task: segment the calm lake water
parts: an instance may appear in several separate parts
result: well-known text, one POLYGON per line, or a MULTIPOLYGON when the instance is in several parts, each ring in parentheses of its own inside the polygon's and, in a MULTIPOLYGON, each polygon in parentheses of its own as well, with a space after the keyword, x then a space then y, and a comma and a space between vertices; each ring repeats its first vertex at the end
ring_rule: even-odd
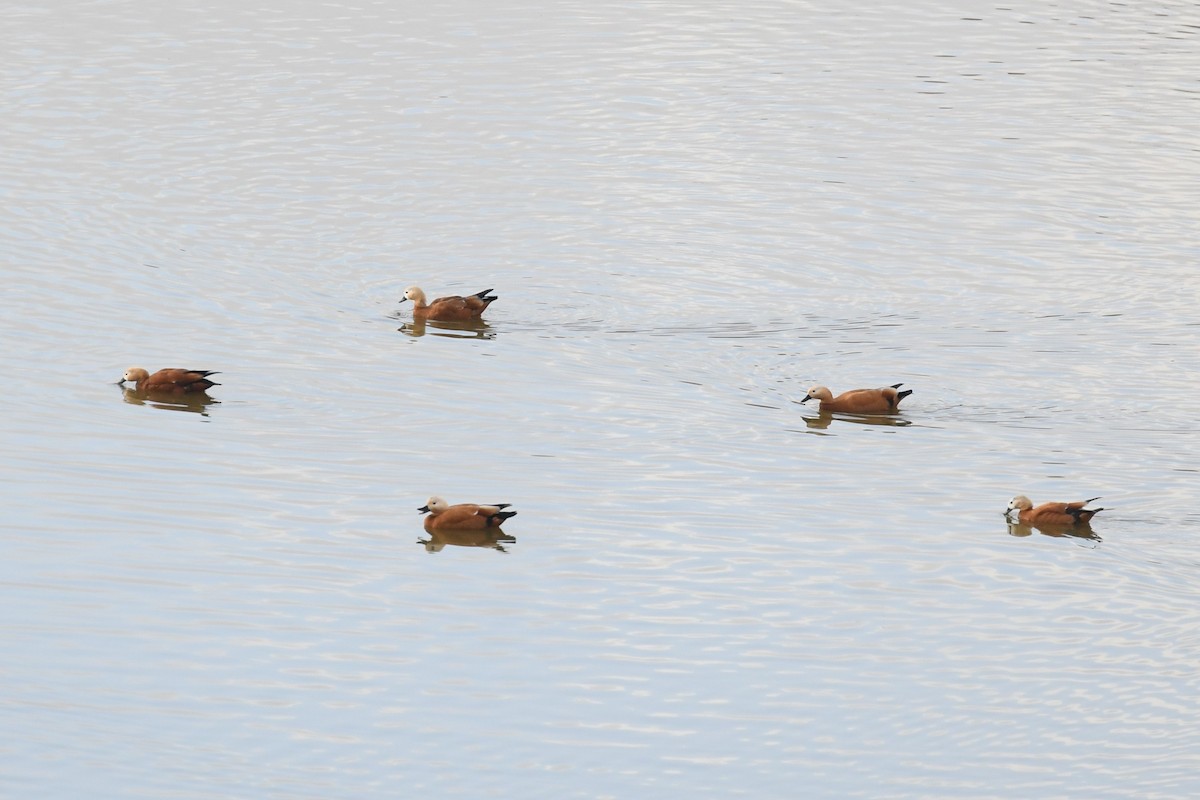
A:
POLYGON ((208 4, 192 8, 120 0, 6 8, 1 29, 0 267, 4 281, 2 450, 0 796, 51 798, 683 798, 1180 798, 1200 795, 1200 244, 1196 226, 1200 179, 1200 8, 1193 2, 815 4, 770 2, 208 4), (429 539, 416 511, 430 497, 515 504, 505 541, 429 539), (128 366, 219 369, 211 404, 179 408, 129 397, 112 384, 128 366), (902 382, 914 392, 892 425, 820 413, 797 402, 813 383, 839 390, 902 382), (411 283, 437 295, 496 288, 484 327, 413 327, 400 293, 411 283), (1001 512, 1016 492, 1040 501, 1103 497, 1089 538, 1007 525, 1001 512))

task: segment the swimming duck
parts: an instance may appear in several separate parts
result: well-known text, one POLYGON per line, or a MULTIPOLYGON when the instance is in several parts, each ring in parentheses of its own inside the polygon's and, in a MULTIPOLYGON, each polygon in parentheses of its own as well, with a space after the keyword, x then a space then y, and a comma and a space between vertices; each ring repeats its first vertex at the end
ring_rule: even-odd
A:
POLYGON ((501 510, 512 506, 508 502, 489 505, 469 504, 450 505, 441 497, 431 496, 426 505, 418 509, 420 513, 429 515, 424 519, 424 527, 429 532, 440 530, 474 530, 498 527, 518 512, 501 510))
POLYGON ((488 294, 493 290, 489 289, 469 296, 448 296, 438 298, 429 303, 423 290, 415 286, 409 286, 400 301, 412 300, 414 304, 413 315, 415 320, 427 320, 453 322, 465 322, 480 319, 483 313, 498 297, 488 294))
POLYGON ((889 387, 874 389, 859 389, 846 391, 835 398, 827 387, 819 386, 812 387, 800 402, 804 403, 811 399, 820 400, 819 410, 823 412, 840 412, 858 414, 889 414, 897 412, 899 402, 912 393, 912 390, 896 391, 904 384, 898 383, 889 387))

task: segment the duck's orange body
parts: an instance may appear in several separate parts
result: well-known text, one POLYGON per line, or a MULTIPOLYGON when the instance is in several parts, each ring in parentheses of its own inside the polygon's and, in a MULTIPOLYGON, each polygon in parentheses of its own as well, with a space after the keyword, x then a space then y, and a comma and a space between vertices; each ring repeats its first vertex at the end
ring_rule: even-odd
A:
POLYGON ((414 304, 413 315, 415 320, 425 320, 455 322, 468 322, 481 319, 483 312, 499 297, 488 294, 493 290, 489 289, 469 296, 448 296, 435 299, 431 303, 427 301, 424 291, 413 285, 406 290, 400 302, 411 299, 414 304))
POLYGON ((518 512, 504 510, 512 504, 502 503, 489 505, 467 504, 450 505, 441 497, 430 497, 426 505, 417 510, 429 514, 424 521, 424 526, 427 532, 458 530, 480 530, 498 527, 518 512))
POLYGON ((1014 510, 1018 512, 1018 518, 1020 522, 1032 525, 1067 526, 1088 524, 1094 515, 1103 509, 1084 509, 1087 504, 1099 498, 1091 498, 1087 500, 1068 503, 1058 502, 1047 502, 1034 507, 1030 499, 1022 495, 1018 495, 1011 500, 1005 515, 1010 515, 1014 510))
POLYGON ((119 383, 123 384, 128 381, 134 382, 136 391, 163 394, 178 394, 201 393, 218 384, 207 377, 217 373, 213 371, 175 368, 163 369, 151 374, 141 367, 132 367, 126 371, 119 383))
POLYGON ((897 391, 902 384, 896 384, 889 387, 874 389, 859 389, 847 391, 835 397, 827 387, 821 386, 812 387, 800 402, 804 403, 811 399, 820 400, 819 410, 823 412, 839 412, 857 414, 891 414, 897 412, 900 401, 912 393, 912 390, 897 391))

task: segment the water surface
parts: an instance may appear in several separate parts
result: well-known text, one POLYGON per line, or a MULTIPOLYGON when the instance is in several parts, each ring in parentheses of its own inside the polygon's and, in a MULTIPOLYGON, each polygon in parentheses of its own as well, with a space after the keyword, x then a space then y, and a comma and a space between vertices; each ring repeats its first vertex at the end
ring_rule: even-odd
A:
POLYGON ((1193 4, 962 5, 938 2, 832 7, 800 3, 382 4, 170 9, 133 1, 8 10, 3 31, 0 267, 5 271, 3 525, 0 785, 5 795, 51 797, 395 797, 397 785, 435 797, 1187 797, 1199 791, 1197 430, 1196 107, 1200 20, 1193 4), (514 502, 505 540, 432 541, 415 511, 434 492, 455 501, 514 502), (221 370, 210 404, 132 402, 113 382, 130 365, 221 370), (901 382, 914 391, 898 424, 819 414, 798 402, 813 383, 839 390, 901 382), (1000 512, 1018 491, 1041 501, 1103 496, 1090 539, 1008 526, 1000 512), (497 290, 482 327, 414 327, 400 294, 411 283, 437 294, 497 290))

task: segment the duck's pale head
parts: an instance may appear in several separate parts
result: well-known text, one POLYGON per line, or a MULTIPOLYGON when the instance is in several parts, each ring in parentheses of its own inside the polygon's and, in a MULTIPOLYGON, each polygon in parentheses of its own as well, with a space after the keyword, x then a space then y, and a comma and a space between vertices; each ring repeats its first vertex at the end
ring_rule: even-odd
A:
POLYGON ((409 286, 405 291, 400 301, 403 302, 407 300, 411 300, 418 306, 426 304, 426 296, 423 290, 416 286, 409 286))
POLYGON ((807 395, 799 402, 803 403, 811 399, 822 401, 829 401, 833 399, 831 391, 827 387, 821 386, 814 386, 808 390, 807 395))
POLYGON ((443 498, 436 496, 431 496, 425 505, 417 510, 421 513, 431 513, 435 515, 444 511, 448 508, 448 504, 443 498))
POLYGON ((1021 495, 1017 495, 1012 498, 1007 506, 1006 515, 1010 514, 1014 511, 1028 510, 1032 508, 1032 502, 1028 497, 1021 495))

